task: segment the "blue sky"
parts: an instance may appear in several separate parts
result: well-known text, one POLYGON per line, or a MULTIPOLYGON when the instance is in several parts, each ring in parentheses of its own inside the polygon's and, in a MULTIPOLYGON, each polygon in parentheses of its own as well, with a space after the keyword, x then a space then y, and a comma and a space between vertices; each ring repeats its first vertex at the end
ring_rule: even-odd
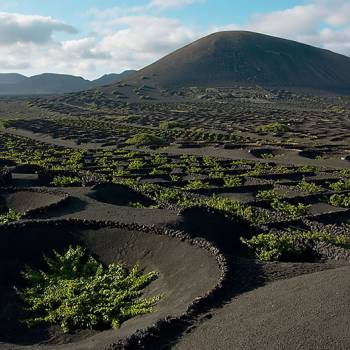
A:
MULTIPOLYGON (((243 1, 239 0, 219 0, 196 2, 184 7, 176 8, 172 8, 162 11, 164 15, 175 18, 178 18, 189 24, 194 24, 203 27, 210 25, 220 25, 229 24, 233 22, 243 24, 253 13, 267 13, 276 10, 281 10, 306 3, 302 0, 247 0, 243 1)), ((97 9, 104 10, 118 6, 126 8, 134 6, 143 6, 147 4, 147 1, 133 0, 129 1, 107 0, 100 1, 92 0, 62 0, 58 1, 42 0, 16 0, 12 1, 1 1, 0 6, 0 11, 18 12, 23 14, 49 16, 60 19, 70 24, 74 24, 82 30, 88 29, 88 19, 86 15, 90 9, 97 9)))
POLYGON ((250 30, 300 41, 350 55, 350 0, 247 0, 243 1, 231 0, 110 0, 62 0, 58 1, 42 0, 0 0, 0 72, 16 71, 28 75, 46 72, 65 73, 79 75, 92 79, 109 72, 118 72, 128 69, 139 69, 168 53, 190 42, 210 33, 220 30, 250 30))

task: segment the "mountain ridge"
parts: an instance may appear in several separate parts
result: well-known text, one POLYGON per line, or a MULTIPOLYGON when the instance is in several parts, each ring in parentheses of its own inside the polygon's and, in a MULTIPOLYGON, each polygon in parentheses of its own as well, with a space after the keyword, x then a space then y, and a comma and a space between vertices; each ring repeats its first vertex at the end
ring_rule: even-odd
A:
POLYGON ((31 95, 50 94, 76 92, 98 87, 120 81, 136 71, 128 70, 119 74, 113 73, 107 74, 95 80, 90 81, 79 76, 67 75, 68 74, 45 73, 27 77, 17 73, 0 73, 0 95, 31 95))

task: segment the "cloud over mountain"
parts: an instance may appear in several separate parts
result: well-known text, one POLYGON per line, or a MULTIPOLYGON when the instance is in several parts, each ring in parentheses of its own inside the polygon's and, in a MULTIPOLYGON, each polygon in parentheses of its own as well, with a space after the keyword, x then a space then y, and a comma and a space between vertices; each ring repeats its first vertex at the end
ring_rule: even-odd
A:
POLYGON ((120 6, 107 9, 90 9, 84 16, 88 26, 82 31, 78 32, 74 25, 51 17, 22 15, 17 13, 0 12, 0 53, 7 63, 0 66, 0 71, 10 71, 17 68, 27 75, 47 71, 83 75, 90 78, 112 71, 117 72, 127 69, 138 69, 187 44, 205 35, 221 30, 249 30, 292 39, 332 50, 350 56, 350 4, 348 0, 308 0, 305 4, 267 13, 254 13, 243 23, 220 23, 209 28, 197 27, 194 21, 186 23, 172 14, 172 10, 193 4, 199 7, 206 0, 149 0, 148 3, 137 6, 120 6))

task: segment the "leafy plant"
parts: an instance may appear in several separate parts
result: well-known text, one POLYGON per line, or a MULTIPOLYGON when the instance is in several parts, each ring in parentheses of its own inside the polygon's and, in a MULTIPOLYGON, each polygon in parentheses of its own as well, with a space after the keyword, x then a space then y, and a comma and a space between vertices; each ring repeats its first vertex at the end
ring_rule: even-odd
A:
POLYGON ((181 178, 181 176, 176 174, 172 174, 170 175, 171 181, 176 182, 180 180, 181 178))
POLYGON ((128 168, 131 169, 137 170, 143 168, 146 164, 146 163, 139 159, 135 159, 133 160, 129 163, 128 168))
POLYGON ((302 216, 307 214, 311 206, 312 205, 304 205, 303 203, 299 203, 296 205, 291 204, 285 201, 275 198, 271 203, 271 205, 272 209, 276 210, 276 211, 284 213, 294 218, 302 216))
POLYGON ((293 229, 289 229, 280 233, 272 232, 265 234, 261 234, 254 236, 250 239, 241 238, 241 241, 254 251, 256 257, 261 260, 266 261, 281 260, 291 258, 296 258, 301 256, 305 253, 312 242, 323 242, 347 248, 350 243, 350 237, 346 235, 339 235, 335 236, 325 231, 306 231, 293 229))
POLYGON ((168 173, 164 170, 159 168, 153 168, 152 171, 151 170, 149 174, 152 175, 165 175, 168 173))
POLYGON ((154 146, 159 147, 163 146, 167 144, 167 141, 163 138, 152 134, 146 133, 139 133, 126 140, 126 143, 131 145, 146 146, 154 146))
POLYGON ((350 179, 346 179, 344 180, 340 180, 336 182, 329 185, 329 188, 335 191, 337 191, 350 190, 350 179))
POLYGON ((79 177, 63 176, 55 176, 51 182, 51 185, 58 187, 75 186, 79 185, 81 184, 81 180, 79 177))
POLYGON ((350 169, 342 169, 338 171, 339 175, 343 177, 350 177, 350 169))
POLYGON ((256 198, 260 200, 264 200, 271 201, 275 199, 281 198, 281 196, 277 193, 276 189, 271 189, 267 190, 264 190, 258 191, 257 195, 256 193, 256 198))
POLYGON ((173 129, 179 127, 179 123, 175 121, 170 121, 164 120, 166 121, 160 121, 159 124, 159 128, 164 130, 169 129, 173 129))
POLYGON ((224 179, 226 177, 225 172, 221 171, 217 171, 215 168, 214 170, 210 171, 208 175, 210 177, 208 178, 217 179, 224 179))
POLYGON ((124 169, 119 169, 114 171, 113 171, 112 175, 114 176, 112 177, 121 177, 129 175, 129 171, 124 169))
POLYGON ((337 206, 341 207, 350 208, 350 195, 349 193, 347 194, 334 194, 330 196, 329 200, 329 204, 334 205, 332 206, 337 206))
POLYGON ((263 159, 269 159, 274 158, 274 155, 271 153, 263 153, 259 156, 263 159))
POLYGON ((151 159, 152 164, 160 165, 165 164, 166 164, 168 160, 167 157, 159 153, 155 153, 151 159))
POLYGON ((191 180, 193 181, 189 181, 187 185, 183 188, 187 190, 205 189, 209 187, 208 183, 204 182, 200 180, 191 180))
POLYGON ((311 173, 316 171, 317 169, 318 168, 308 165, 303 165, 305 166, 301 166, 296 169, 298 172, 305 173, 311 173))
POLYGON ((240 177, 236 176, 225 176, 224 179, 224 186, 227 187, 234 187, 242 185, 243 181, 244 180, 240 177))
POLYGON ((22 218, 22 214, 15 211, 16 210, 9 209, 9 211, 8 212, 4 214, 0 214, 0 224, 6 224, 8 223, 17 221, 21 219, 22 218))
POLYGON ((311 182, 308 182, 304 179, 298 183, 295 187, 300 190, 311 193, 316 193, 322 191, 322 187, 311 182))
POLYGON ((256 163, 254 166, 254 168, 247 172, 246 175, 249 176, 260 176, 264 174, 268 173, 272 170, 272 166, 266 163, 256 163))
POLYGON ((257 132, 269 133, 269 132, 273 133, 277 133, 286 132, 290 130, 288 126, 284 124, 277 122, 273 123, 272 123, 264 125, 258 126, 256 129, 257 132))
POLYGON ((288 174, 293 172, 293 169, 285 166, 280 166, 282 165, 278 166, 277 166, 273 169, 275 173, 280 174, 288 174))
POLYGON ((161 299, 160 295, 146 298, 142 297, 143 289, 158 276, 156 272, 142 273, 136 264, 130 271, 118 263, 105 267, 91 256, 88 256, 83 248, 79 246, 75 248, 71 247, 63 254, 53 251, 54 258, 44 257, 47 266, 45 271, 28 268, 22 273, 28 287, 17 291, 27 306, 28 310, 33 312, 33 317, 24 321, 29 326, 34 326, 40 324, 46 324, 50 325, 59 324, 65 333, 78 328, 85 329, 118 328, 125 321, 135 316, 152 312, 154 305, 161 299))

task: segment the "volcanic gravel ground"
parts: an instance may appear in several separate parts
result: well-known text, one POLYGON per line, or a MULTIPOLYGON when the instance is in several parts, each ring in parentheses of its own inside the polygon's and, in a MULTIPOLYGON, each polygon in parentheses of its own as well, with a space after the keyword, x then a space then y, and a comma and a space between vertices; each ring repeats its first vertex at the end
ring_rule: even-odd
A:
POLYGON ((314 273, 272 283, 241 295, 233 299, 221 309, 214 312, 211 317, 195 327, 192 331, 182 337, 174 348, 178 350, 201 349, 311 349, 319 350, 340 349, 350 349, 350 267, 346 266, 331 270, 314 273))

